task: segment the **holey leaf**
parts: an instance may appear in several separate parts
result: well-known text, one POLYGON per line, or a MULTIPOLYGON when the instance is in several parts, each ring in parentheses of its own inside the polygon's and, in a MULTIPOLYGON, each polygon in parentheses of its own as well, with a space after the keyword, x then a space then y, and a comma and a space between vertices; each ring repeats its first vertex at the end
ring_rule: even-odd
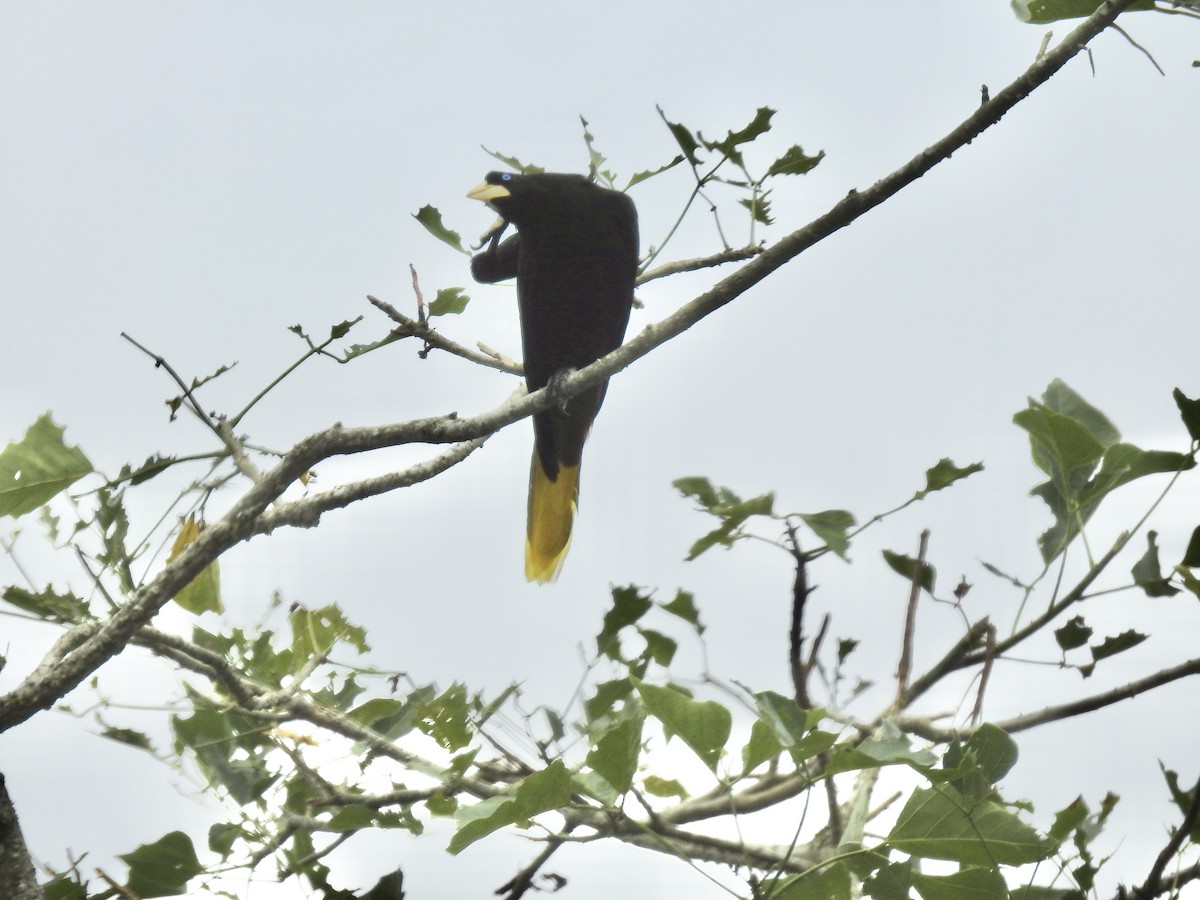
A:
POLYGON ((68 446, 62 441, 64 429, 54 424, 47 412, 33 424, 19 443, 10 443, 0 454, 0 516, 7 515, 16 518, 38 508, 82 477, 94 471, 90 462, 78 447, 68 446))
POLYGON ((732 718, 728 709, 713 701, 696 701, 673 689, 651 685, 633 678, 634 685, 639 693, 648 712, 661 722, 668 736, 677 735, 714 773, 731 732, 732 718))

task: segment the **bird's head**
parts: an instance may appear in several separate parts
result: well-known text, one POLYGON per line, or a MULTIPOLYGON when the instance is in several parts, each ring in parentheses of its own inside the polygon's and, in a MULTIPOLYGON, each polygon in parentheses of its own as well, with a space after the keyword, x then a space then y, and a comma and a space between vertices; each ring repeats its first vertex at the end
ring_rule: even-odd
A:
POLYGON ((493 172, 487 174, 483 182, 468 192, 467 197, 486 203, 498 211, 502 210, 508 200, 512 199, 514 190, 520 193, 522 176, 506 172, 493 172))

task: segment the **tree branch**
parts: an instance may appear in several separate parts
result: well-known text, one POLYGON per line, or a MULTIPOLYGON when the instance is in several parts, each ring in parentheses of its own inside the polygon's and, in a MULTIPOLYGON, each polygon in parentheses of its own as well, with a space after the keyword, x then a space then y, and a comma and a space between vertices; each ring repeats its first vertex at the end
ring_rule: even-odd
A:
POLYGON ((42 893, 37 883, 36 873, 21 831, 15 808, 8 793, 4 777, 0 773, 0 896, 14 900, 41 900, 42 893))
POLYGON ((295 480, 325 458, 417 442, 454 443, 475 440, 604 381, 728 303, 815 244, 844 228, 900 191, 988 129, 1062 67, 1134 0, 1109 0, 1059 44, 944 137, 862 192, 853 190, 824 215, 788 235, 712 287, 659 322, 645 328, 621 348, 561 380, 554 391, 543 390, 517 400, 509 400, 490 412, 462 420, 455 415, 419 419, 394 425, 365 428, 333 427, 303 439, 271 470, 261 476, 224 517, 210 527, 176 559, 130 596, 129 600, 51 668, 44 662, 24 681, 0 699, 0 732, 47 708, 122 649, 131 636, 208 564, 232 547, 259 532, 259 517, 295 480))

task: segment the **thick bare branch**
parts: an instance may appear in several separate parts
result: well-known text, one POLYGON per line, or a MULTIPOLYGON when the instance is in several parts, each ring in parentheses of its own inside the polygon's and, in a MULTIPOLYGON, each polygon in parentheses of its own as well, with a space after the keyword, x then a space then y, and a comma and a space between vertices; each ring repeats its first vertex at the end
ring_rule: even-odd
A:
POLYGON ((11 900, 41 900, 42 893, 38 885, 33 863, 26 846, 14 806, 9 796, 4 778, 0 773, 0 895, 11 900))

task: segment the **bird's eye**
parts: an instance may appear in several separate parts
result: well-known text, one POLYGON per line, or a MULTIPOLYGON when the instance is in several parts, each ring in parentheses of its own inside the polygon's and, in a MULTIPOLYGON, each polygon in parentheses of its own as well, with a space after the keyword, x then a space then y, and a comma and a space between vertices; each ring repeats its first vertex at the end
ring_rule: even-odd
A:
POLYGON ((502 173, 500 177, 501 181, 506 182, 511 181, 512 175, 508 173, 502 173))

